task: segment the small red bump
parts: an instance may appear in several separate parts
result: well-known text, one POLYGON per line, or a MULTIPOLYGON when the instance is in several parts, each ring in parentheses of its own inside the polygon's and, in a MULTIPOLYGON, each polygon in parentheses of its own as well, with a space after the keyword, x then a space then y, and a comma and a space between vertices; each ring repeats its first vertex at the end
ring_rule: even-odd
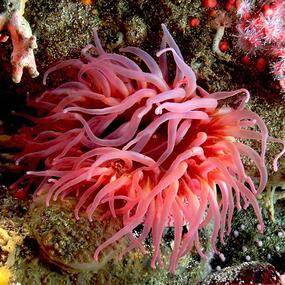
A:
POLYGON ((247 21, 248 20, 251 18, 251 14, 248 12, 247 12, 243 14, 242 17, 243 21, 247 21))
POLYGON ((200 19, 198 18, 193 18, 191 19, 190 19, 189 23, 191 27, 195 28, 199 26, 200 24, 200 19))
POLYGON ((249 56, 248 55, 244 55, 241 59, 241 62, 246 65, 249 65, 251 62, 251 60, 249 56))
POLYGON ((226 11, 228 11, 228 12, 232 10, 233 9, 233 5, 229 2, 227 2, 225 6, 226 11))
POLYGON ((256 69, 260 72, 263 72, 266 68, 267 64, 267 60, 263 57, 259 57, 256 61, 255 65, 256 69))
POLYGON ((225 52, 229 49, 229 45, 228 41, 224 40, 222 41, 221 41, 219 45, 219 49, 223 52, 225 52))
POLYGON ((275 13, 274 12, 270 5, 269 4, 265 4, 262 9, 263 10, 263 14, 266 16, 271 16, 275 13))
POLYGON ((23 200, 27 199, 27 191, 23 189, 21 189, 19 190, 14 193, 13 194, 14 197, 18 199, 23 200))
POLYGON ((239 9, 242 1, 240 0, 236 0, 235 2, 235 6, 238 10, 239 9))
POLYGON ((217 0, 202 0, 202 6, 205 8, 213 8, 217 6, 217 0))
POLYGON ((211 9, 208 11, 208 15, 211 17, 215 17, 217 14, 217 10, 213 9, 211 9))

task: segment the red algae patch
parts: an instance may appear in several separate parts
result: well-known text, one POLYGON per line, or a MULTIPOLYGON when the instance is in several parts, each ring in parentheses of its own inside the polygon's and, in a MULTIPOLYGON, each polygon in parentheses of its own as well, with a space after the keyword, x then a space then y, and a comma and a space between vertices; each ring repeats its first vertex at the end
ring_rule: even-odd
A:
POLYGON ((174 273, 180 258, 195 248, 204 257, 198 233, 210 223, 214 223, 210 242, 217 253, 216 244, 218 237, 223 243, 225 233, 230 233, 234 210, 253 206, 261 232, 264 227, 256 196, 264 190, 267 182, 267 171, 265 165, 265 157, 268 142, 280 143, 283 149, 274 159, 273 166, 277 171, 279 158, 284 152, 284 142, 269 136, 266 125, 258 115, 245 107, 250 97, 246 89, 220 92, 210 94, 196 83, 196 75, 184 61, 181 52, 166 27, 162 24, 163 34, 160 50, 157 54, 158 62, 140 48, 127 47, 120 50, 121 54, 105 52, 95 30, 94 37, 95 45, 89 45, 82 50, 82 58, 67 60, 49 69, 44 76, 45 83, 49 74, 63 68, 70 67, 77 71, 77 78, 45 92, 35 100, 28 100, 28 104, 38 111, 38 117, 24 116, 34 122, 34 127, 22 128, 13 140, 24 148, 18 156, 16 163, 25 165, 30 171, 11 187, 28 187, 35 182, 39 185, 34 195, 35 199, 44 197, 46 206, 50 206, 55 201, 72 197, 75 201, 74 212, 76 220, 81 220, 86 215, 91 222, 115 219, 122 221, 122 226, 110 237, 96 246, 94 257, 98 261, 103 250, 124 237, 128 238, 129 244, 125 252, 138 248, 146 254, 144 242, 148 236, 152 235, 153 247, 151 267, 162 266, 160 247, 165 227, 174 227, 174 240, 168 268, 174 273), (249 158, 258 170, 260 178, 257 186, 245 172, 241 156, 249 158), (260 141, 261 150, 257 151, 242 143, 238 139, 260 141), (173 58, 176 68, 174 75, 169 70, 169 55, 173 58), (133 230, 140 225, 143 229, 139 235, 133 235, 133 230), (228 98, 234 98, 233 106, 227 106, 224 101, 228 98), (136 57, 140 65, 126 56, 130 54, 136 57), (93 214, 102 211, 100 216, 93 214))

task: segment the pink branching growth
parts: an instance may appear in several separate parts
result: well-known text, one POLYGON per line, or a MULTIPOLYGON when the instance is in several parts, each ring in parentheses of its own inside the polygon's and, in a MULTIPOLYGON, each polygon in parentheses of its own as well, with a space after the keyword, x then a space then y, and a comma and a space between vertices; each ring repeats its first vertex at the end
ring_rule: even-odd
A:
POLYGON ((236 27, 238 32, 238 44, 241 49, 251 54, 261 53, 267 56, 272 63, 272 71, 275 77, 280 83, 281 88, 284 93, 285 89, 284 82, 285 74, 285 70, 282 64, 284 60, 284 55, 278 56, 279 50, 284 50, 285 46, 285 24, 284 20, 285 16, 285 2, 281 0, 276 0, 266 3, 255 10, 247 0, 242 0, 239 5, 237 12, 239 18, 239 22, 236 27))
POLYGON ((9 37, 1 33, 5 30, 8 30, 11 36, 13 46, 13 50, 11 58, 11 61, 13 69, 13 73, 12 78, 15 83, 19 83, 21 80, 24 68, 27 68, 29 73, 32 78, 37 77, 39 74, 36 66, 34 54, 33 50, 37 48, 36 37, 32 33, 30 26, 26 19, 23 17, 24 9, 25 4, 26 0, 21 0, 17 1, 4 1, 3 5, 6 5, 5 10, 0 15, 0 42, 4 42, 8 40, 9 37))
POLYGON ((271 66, 272 72, 276 79, 278 80, 282 90, 285 91, 285 46, 277 49, 277 48, 272 51, 272 54, 274 58, 274 61, 271 66))
POLYGON ((95 30, 95 46, 90 45, 82 50, 83 59, 72 59, 59 64, 46 72, 44 82, 50 73, 62 68, 71 66, 79 71, 77 80, 63 84, 54 90, 47 91, 34 101, 27 102, 45 116, 35 118, 26 116, 35 123, 35 127, 23 129, 20 135, 23 150, 16 163, 26 163, 30 169, 23 180, 43 178, 34 196, 45 196, 47 206, 52 202, 69 196, 76 197, 77 201, 74 212, 77 219, 85 212, 90 220, 94 219, 94 213, 98 207, 106 209, 102 219, 112 216, 123 219, 123 228, 97 248, 94 257, 98 260, 101 250, 127 235, 130 241, 128 251, 138 248, 145 252, 144 241, 151 233, 154 249, 151 266, 162 265, 160 249, 164 229, 170 226, 174 228, 174 242, 169 264, 170 271, 174 272, 180 258, 194 248, 203 256, 203 250, 199 242, 199 232, 210 223, 213 222, 212 247, 216 251, 217 237, 223 242, 225 233, 230 233, 234 210, 252 206, 263 230, 263 221, 256 197, 267 184, 267 171, 265 165, 266 142, 271 141, 283 144, 283 151, 274 159, 274 169, 277 170, 277 160, 284 152, 284 142, 270 137, 264 123, 258 115, 244 108, 249 99, 249 92, 244 89, 228 92, 209 93, 197 85, 195 73, 184 61, 180 50, 164 25, 161 48, 158 54, 159 64, 148 54, 139 48, 129 47, 121 49, 121 53, 135 55, 144 67, 144 69, 124 55, 107 53, 103 49, 95 30), (250 158, 259 170, 260 178, 258 186, 247 176, 240 155, 250 158), (260 153, 246 145, 238 142, 239 138, 259 141, 261 145, 260 153), (176 65, 175 77, 170 79, 167 56, 172 56, 176 65), (236 96, 235 107, 223 106, 223 99, 236 96), (136 238, 131 232, 139 225, 144 225, 141 234, 136 238), (45 168, 38 172, 36 168, 41 161, 45 168), (182 234, 182 226, 187 226, 187 232, 182 234))

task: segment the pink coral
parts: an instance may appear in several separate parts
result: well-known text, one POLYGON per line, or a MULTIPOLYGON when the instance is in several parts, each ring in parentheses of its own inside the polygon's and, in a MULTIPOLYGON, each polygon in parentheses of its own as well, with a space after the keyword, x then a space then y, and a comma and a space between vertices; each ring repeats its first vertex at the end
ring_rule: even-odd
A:
MULTIPOLYGON (((180 258, 194 247, 203 256, 203 252, 199 240, 199 232, 212 221, 213 227, 211 242, 215 252, 218 235, 223 243, 225 231, 229 234, 234 210, 252 205, 262 230, 264 222, 255 196, 264 190, 267 180, 267 171, 265 165, 266 146, 268 141, 284 143, 269 136, 266 126, 259 116, 245 107, 250 95, 245 89, 228 92, 209 93, 197 85, 195 73, 184 61, 177 45, 163 24, 163 35, 158 64, 151 56, 139 48, 131 47, 123 48, 121 52, 136 56, 146 68, 142 69, 125 55, 105 53, 95 31, 95 46, 90 45, 82 51, 83 59, 71 59, 51 68, 45 75, 45 81, 50 73, 62 68, 71 67, 78 71, 77 79, 63 84, 54 90, 47 91, 34 101, 28 100, 29 104, 37 109, 42 116, 37 118, 26 116, 36 124, 33 128, 23 128, 19 137, 24 148, 16 163, 26 163, 30 169, 35 169, 40 162, 44 162, 44 169, 40 171, 29 171, 14 187, 34 179, 43 178, 34 197, 45 195, 47 207, 52 200, 73 196, 78 200, 74 211, 77 219, 85 212, 90 220, 94 219, 94 213, 98 207, 105 209, 105 213, 100 219, 106 219, 110 216, 122 218, 124 227, 98 247, 94 256, 97 261, 101 250, 127 235, 130 241, 128 251, 138 247, 145 252, 143 241, 151 234, 154 248, 151 266, 162 265, 160 249, 164 229, 170 226, 174 228, 174 240, 169 267, 171 272, 175 271, 180 258), (248 157, 253 161, 260 173, 260 180, 257 187, 246 173, 240 155, 248 157), (261 141, 261 153, 238 141, 239 138, 261 141), (168 55, 173 57, 177 71, 172 78, 169 71, 168 55), (225 98, 237 97, 234 103, 235 107, 222 106, 225 98), (139 224, 144 226, 139 236, 135 237, 132 232, 139 224), (182 226, 188 229, 183 235, 182 226)), ((274 167, 277 171, 277 160, 284 152, 284 148, 274 161, 274 167)))
POLYGON ((253 54, 262 53, 267 56, 272 63, 272 73, 279 82, 282 92, 285 92, 285 87, 284 80, 285 74, 284 63, 285 29, 284 16, 285 18, 285 2, 280 0, 270 1, 270 4, 263 3, 263 4, 257 11, 253 11, 252 6, 249 1, 241 1, 240 6, 237 11, 237 13, 240 17, 239 22, 236 27, 238 32, 238 46, 247 53, 253 54), (283 55, 281 55, 281 51, 283 51, 283 55))
POLYGON ((9 1, 6 2, 7 7, 0 15, 0 42, 4 42, 8 40, 8 36, 1 35, 1 32, 6 29, 10 32, 11 37, 13 46, 13 50, 11 58, 11 61, 13 69, 12 74, 13 72, 12 78, 15 83, 19 83, 21 80, 24 68, 27 68, 29 73, 32 78, 39 76, 36 65, 33 50, 37 48, 36 37, 33 35, 29 24, 23 16, 24 10, 25 0, 19 0, 14 3, 9 1))

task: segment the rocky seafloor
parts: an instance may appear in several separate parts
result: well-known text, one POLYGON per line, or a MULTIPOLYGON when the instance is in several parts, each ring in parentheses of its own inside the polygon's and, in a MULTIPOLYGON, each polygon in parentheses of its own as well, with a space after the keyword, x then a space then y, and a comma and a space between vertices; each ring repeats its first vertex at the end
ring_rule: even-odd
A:
MULTIPOLYGON (((12 272, 11 283, 18 284, 157 284, 281 284, 278 273, 285 273, 285 203, 284 199, 285 159, 281 159, 279 173, 273 173, 270 162, 276 151, 276 145, 269 145, 268 165, 270 176, 268 186, 258 201, 262 205, 266 228, 263 234, 258 233, 256 217, 250 209, 236 213, 233 222, 231 235, 227 237, 225 245, 217 244, 222 255, 215 255, 208 244, 208 231, 203 232, 203 245, 208 259, 201 259, 197 253, 193 252, 181 259, 176 275, 169 274, 167 268, 154 270, 150 268, 150 256, 144 255, 137 251, 132 252, 119 261, 116 258, 116 249, 112 250, 100 264, 96 264, 92 258, 96 245, 119 227, 118 221, 112 221, 112 224, 93 224, 84 219, 76 221, 70 209, 73 201, 62 203, 53 203, 48 209, 41 203, 36 204, 32 202, 32 188, 25 198, 9 191, 9 185, 19 178, 24 169, 15 166, 11 159, 12 153, 2 142, 14 133, 27 122, 13 115, 12 111, 31 112, 25 105, 26 96, 35 96, 40 94, 47 88, 57 86, 66 75, 60 71, 49 76, 47 87, 42 84, 43 75, 47 68, 59 61, 78 57, 82 48, 92 41, 92 29, 96 27, 103 45, 108 51, 118 51, 119 48, 131 45, 140 47, 154 56, 159 47, 161 38, 161 23, 165 23, 181 49, 186 61, 196 72, 199 84, 211 92, 222 90, 233 90, 239 88, 247 88, 252 95, 248 107, 258 113, 265 121, 272 136, 285 139, 285 102, 277 83, 273 81, 268 71, 258 72, 251 66, 246 66, 240 62, 240 51, 236 50, 233 41, 227 53, 227 60, 220 57, 212 51, 212 44, 215 32, 208 10, 202 7, 200 0, 163 0, 159 1, 143 0, 94 0, 89 6, 78 0, 31 0, 26 3, 25 16, 37 38, 38 48, 34 51, 40 76, 32 80, 25 71, 21 83, 12 83, 10 57, 12 46, 10 42, 0 44, 0 140, 1 144, 0 163, 0 266, 8 268, 12 272), (189 21, 193 16, 202 20, 197 29, 190 26, 189 21)), ((165 236, 163 252, 166 261, 174 234, 170 228, 165 236)), ((231 41, 235 32, 233 26, 226 30, 225 37, 231 41)), ((224 11, 223 1, 219 1, 218 9, 224 11)), ((124 247, 124 239, 118 247, 124 247)))

